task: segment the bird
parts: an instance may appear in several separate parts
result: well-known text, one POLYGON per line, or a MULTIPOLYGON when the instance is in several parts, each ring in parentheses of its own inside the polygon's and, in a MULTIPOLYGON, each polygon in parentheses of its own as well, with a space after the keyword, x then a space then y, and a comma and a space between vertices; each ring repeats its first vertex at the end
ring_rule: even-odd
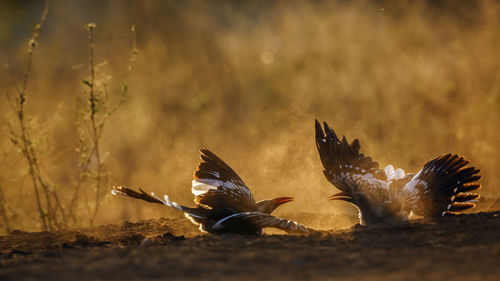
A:
POLYGON ((449 153, 438 156, 424 164, 423 168, 415 174, 411 173, 406 174, 404 170, 400 168, 394 169, 393 165, 387 165, 383 170, 379 168, 379 164, 370 157, 360 153, 361 144, 357 138, 349 144, 345 136, 339 139, 334 131, 325 121, 322 128, 318 120, 315 120, 315 136, 316 146, 324 169, 323 174, 329 182, 342 192, 330 196, 330 199, 344 201, 354 205, 359 209, 360 224, 365 225, 373 225, 385 223, 395 223, 407 221, 414 218, 432 218, 449 215, 456 215, 473 208, 480 197, 478 193, 472 192, 481 188, 480 184, 476 181, 480 179, 480 170, 469 165, 469 161, 462 156, 449 153))
POLYGON ((201 231, 217 235, 224 234, 262 235, 262 228, 269 227, 277 228, 292 234, 311 234, 313 230, 292 220, 280 219, 270 214, 278 207, 295 199, 291 197, 280 197, 256 202, 249 188, 234 170, 216 155, 207 149, 200 149, 200 155, 201 161, 196 170, 193 177, 191 190, 194 196, 195 207, 184 206, 170 200, 169 196, 165 194, 163 200, 151 193, 151 196, 141 189, 137 191, 123 186, 113 187, 112 191, 114 195, 120 194, 153 203, 161 204, 183 212, 188 219, 199 227, 201 231))

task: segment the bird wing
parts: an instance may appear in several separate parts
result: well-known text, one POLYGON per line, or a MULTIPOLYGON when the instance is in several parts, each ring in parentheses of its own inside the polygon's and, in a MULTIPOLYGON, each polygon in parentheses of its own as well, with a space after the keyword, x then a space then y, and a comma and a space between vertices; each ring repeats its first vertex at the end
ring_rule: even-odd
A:
POLYGON ((231 208, 242 212, 247 211, 251 211, 255 205, 255 201, 248 187, 233 169, 213 153, 206 149, 201 149, 200 154, 202 161, 199 165, 194 175, 194 179, 192 182, 192 192, 195 197, 195 203, 212 209, 223 208, 231 208))
POLYGON ((146 201, 148 202, 161 204, 172 208, 185 213, 186 215, 191 217, 200 219, 206 217, 206 211, 201 208, 192 208, 184 206, 170 200, 168 195, 164 195, 164 200, 162 200, 155 195, 154 193, 148 194, 146 192, 139 188, 139 192, 134 190, 123 186, 119 186, 117 187, 113 187, 112 191, 111 191, 113 195, 118 195, 118 194, 146 201))
POLYGON ((446 154, 435 158, 425 164, 423 168, 407 183, 398 195, 400 201, 405 209, 413 211, 415 214, 426 217, 430 217, 439 216, 451 213, 457 213, 463 210, 475 207, 474 201, 478 199, 480 195, 469 191, 477 190, 481 187, 479 183, 474 182, 480 179, 479 170, 474 167, 466 167, 470 162, 458 155, 446 154))
POLYGON ((235 233, 244 229, 255 229, 255 234, 259 234, 263 228, 270 227, 279 229, 291 234, 309 234, 318 232, 291 220, 281 219, 271 215, 260 212, 243 212, 228 216, 218 221, 214 224, 213 228, 218 231, 226 230, 235 233))
POLYGON ((356 139, 349 145, 344 135, 341 141, 325 121, 324 124, 324 131, 317 119, 315 123, 316 131, 316 144, 324 169, 324 175, 332 184, 342 191, 341 195, 348 199, 350 198, 354 200, 346 200, 358 206, 357 198, 359 198, 373 202, 382 202, 390 199, 389 186, 386 173, 380 169, 378 163, 374 161, 369 157, 359 152, 360 148, 360 142, 356 139))

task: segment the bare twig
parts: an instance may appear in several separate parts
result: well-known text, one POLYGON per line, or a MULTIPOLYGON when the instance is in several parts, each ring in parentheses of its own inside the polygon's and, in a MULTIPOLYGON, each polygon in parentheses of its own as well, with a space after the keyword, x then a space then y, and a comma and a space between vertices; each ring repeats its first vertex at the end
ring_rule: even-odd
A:
POLYGON ((99 145, 101 134, 101 130, 97 120, 97 112, 98 114, 97 104, 95 82, 95 69, 94 54, 93 31, 96 25, 90 22, 87 26, 89 43, 90 46, 89 51, 90 80, 88 84, 89 88, 89 102, 90 110, 91 132, 91 136, 93 144, 94 155, 97 163, 96 179, 95 198, 95 204, 93 213, 90 218, 91 225, 92 225, 96 217, 99 210, 100 201, 102 170, 101 155, 99 145))
MULTIPOLYGON (((16 98, 16 111, 19 123, 20 131, 19 138, 16 138, 16 134, 11 129, 11 137, 15 139, 14 144, 20 146, 23 154, 28 163, 29 168, 29 172, 31 176, 37 204, 37 206, 42 224, 45 229, 51 230, 51 227, 48 221, 45 210, 42 206, 39 190, 39 184, 35 173, 36 157, 33 153, 31 140, 25 124, 24 111, 24 104, 26 100, 27 87, 32 67, 32 60, 34 48, 37 46, 37 39, 39 35, 39 32, 47 16, 49 5, 49 1, 45 1, 45 7, 41 19, 35 27, 31 38, 29 42, 27 65, 25 71, 22 87, 18 92, 18 96, 16 98), (20 137, 20 143, 17 141, 20 137)), ((50 200, 47 200, 47 205, 50 205, 50 200)))
MULTIPOLYGON (((39 33, 48 13, 49 1, 47 0, 45 8, 41 18, 34 31, 29 43, 27 63, 22 82, 21 87, 16 87, 16 95, 14 100, 10 100, 7 94, 7 98, 18 120, 18 127, 8 123, 10 138, 13 144, 19 148, 26 161, 33 188, 40 220, 44 229, 51 231, 68 227, 68 218, 77 224, 77 210, 80 205, 78 200, 84 200, 90 225, 94 224, 103 200, 102 190, 105 183, 103 178, 109 178, 109 174, 102 170, 104 159, 100 143, 106 120, 125 102, 128 88, 126 83, 122 84, 120 100, 116 103, 107 103, 110 98, 108 85, 99 80, 99 69, 102 64, 96 64, 94 53, 94 30, 96 25, 91 23, 86 26, 88 33, 89 45, 89 79, 82 82, 88 87, 87 98, 81 119, 78 119, 77 126, 80 137, 77 149, 79 156, 79 174, 69 203, 66 207, 60 199, 58 189, 44 176, 39 161, 40 152, 37 145, 37 139, 33 137, 33 129, 25 112, 25 105, 27 94, 27 89, 32 71, 33 53, 36 46, 39 33), (93 180, 93 191, 83 189, 84 184, 88 181, 90 176, 93 180), (91 195, 94 202, 89 201, 91 195)), ((135 26, 131 26, 133 51, 130 59, 129 70, 133 71, 135 67, 135 59, 138 54, 135 39, 135 26)), ((0 199, 0 216, 6 220, 5 201, 2 195, 0 199)))
MULTIPOLYGON (((79 174, 71 200, 68 216, 76 223, 75 209, 79 206, 79 201, 83 200, 87 210, 90 225, 94 224, 102 204, 103 198, 102 188, 106 184, 102 181, 110 175, 103 170, 104 158, 101 149, 101 141, 105 124, 108 119, 125 101, 128 88, 126 82, 121 86, 121 96, 119 101, 115 103, 110 102, 112 95, 110 88, 103 78, 100 69, 105 63, 97 64, 95 60, 94 32, 96 25, 90 22, 86 27, 88 33, 89 47, 89 75, 87 79, 82 79, 83 83, 86 87, 85 103, 79 103, 81 110, 77 124, 79 137, 78 142, 77 151, 79 155, 79 174), (92 176, 94 190, 90 192, 82 188, 88 181, 92 176)), ((135 40, 135 28, 133 25, 131 29, 132 35, 132 54, 128 68, 132 72, 136 66, 134 66, 137 50, 135 40)))
POLYGON ((25 71, 21 88, 17 91, 17 95, 15 101, 15 109, 19 125, 18 133, 9 123, 9 131, 12 143, 20 148, 23 155, 27 163, 34 190, 39 215, 44 229, 50 230, 59 229, 66 226, 65 212, 57 193, 42 175, 39 162, 36 142, 31 135, 31 128, 26 122, 25 110, 24 106, 26 101, 27 91, 28 84, 32 69, 33 55, 34 50, 37 45, 40 30, 47 17, 49 6, 49 1, 47 0, 45 6, 41 19, 35 27, 32 36, 29 41, 27 65, 25 71))

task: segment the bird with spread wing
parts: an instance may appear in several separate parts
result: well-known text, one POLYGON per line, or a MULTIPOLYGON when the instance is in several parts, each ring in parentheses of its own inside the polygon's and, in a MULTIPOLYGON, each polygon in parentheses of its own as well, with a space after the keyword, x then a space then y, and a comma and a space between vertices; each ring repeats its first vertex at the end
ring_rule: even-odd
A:
POLYGON ((472 192, 482 187, 476 181, 480 179, 479 169, 468 166, 469 162, 461 156, 453 154, 447 154, 439 156, 427 162, 417 174, 406 174, 402 168, 394 169, 392 165, 388 165, 384 170, 380 169, 378 163, 360 152, 360 142, 356 139, 349 144, 344 135, 340 140, 325 121, 323 127, 316 119, 315 123, 316 133, 316 144, 327 180, 342 192, 330 196, 330 200, 341 200, 354 204, 359 210, 361 223, 368 225, 391 222, 406 221, 414 215, 426 218, 460 213, 465 210, 473 208, 480 194, 472 192))
POLYGON ((183 212, 192 222, 200 226, 200 230, 214 234, 232 233, 237 234, 261 234, 263 228, 268 227, 278 228, 289 233, 300 234, 306 234, 314 231, 292 220, 280 219, 270 214, 279 206, 288 202, 293 201, 293 197, 280 197, 269 200, 264 200, 256 202, 248 187, 233 169, 213 153, 206 149, 201 149, 200 152, 202 161, 195 172, 191 190, 194 196, 195 207, 186 207, 172 201, 165 194, 163 200, 153 194, 149 195, 141 189, 137 191, 124 187, 113 187, 112 194, 120 194, 154 203, 162 204, 183 212))

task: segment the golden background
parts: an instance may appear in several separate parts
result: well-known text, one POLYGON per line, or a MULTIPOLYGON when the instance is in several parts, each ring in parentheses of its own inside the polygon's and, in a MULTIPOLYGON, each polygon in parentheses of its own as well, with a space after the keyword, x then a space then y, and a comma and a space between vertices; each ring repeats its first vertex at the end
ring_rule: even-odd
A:
MULTIPOLYGON (((78 174, 77 133, 75 129, 77 97, 86 95, 82 79, 88 74, 88 42, 85 24, 93 21, 97 25, 94 38, 96 63, 108 62, 99 68, 99 78, 110 84, 111 99, 118 99, 119 85, 126 80, 129 89, 126 102, 108 119, 101 144, 104 160, 106 198, 99 214, 98 224, 180 215, 175 210, 110 195, 112 185, 139 187, 159 195, 168 194, 172 200, 189 206, 193 204, 190 190, 192 175, 199 161, 198 149, 205 146, 226 161, 247 183, 257 200, 281 196, 293 196, 297 200, 278 209, 277 216, 300 212, 328 214, 356 213, 354 207, 327 199, 336 190, 324 178, 314 141, 314 119, 325 120, 342 136, 360 139, 363 152, 378 161, 381 167, 390 164, 415 173, 431 158, 447 152, 462 154, 481 170, 482 198, 497 199, 499 187, 500 152, 497 147, 500 142, 500 6, 496 1, 365 1, 128 1, 51 1, 48 17, 42 28, 34 54, 25 110, 32 119, 33 132, 39 140, 40 159, 44 174, 56 187, 63 197, 70 193, 78 174), (133 23, 136 27, 138 53, 133 74, 127 69, 132 52, 130 28, 133 23)), ((1 128, 17 120, 6 96, 13 97, 22 80, 29 37, 43 10, 43 1, 1 1, 0 6, 0 96, 1 128)), ((7 130, 0 130, 0 183, 4 191, 11 227, 32 230, 40 229, 31 183, 24 159, 10 141, 7 130)), ((78 226, 85 226, 84 210, 80 210, 82 218, 78 226)))

